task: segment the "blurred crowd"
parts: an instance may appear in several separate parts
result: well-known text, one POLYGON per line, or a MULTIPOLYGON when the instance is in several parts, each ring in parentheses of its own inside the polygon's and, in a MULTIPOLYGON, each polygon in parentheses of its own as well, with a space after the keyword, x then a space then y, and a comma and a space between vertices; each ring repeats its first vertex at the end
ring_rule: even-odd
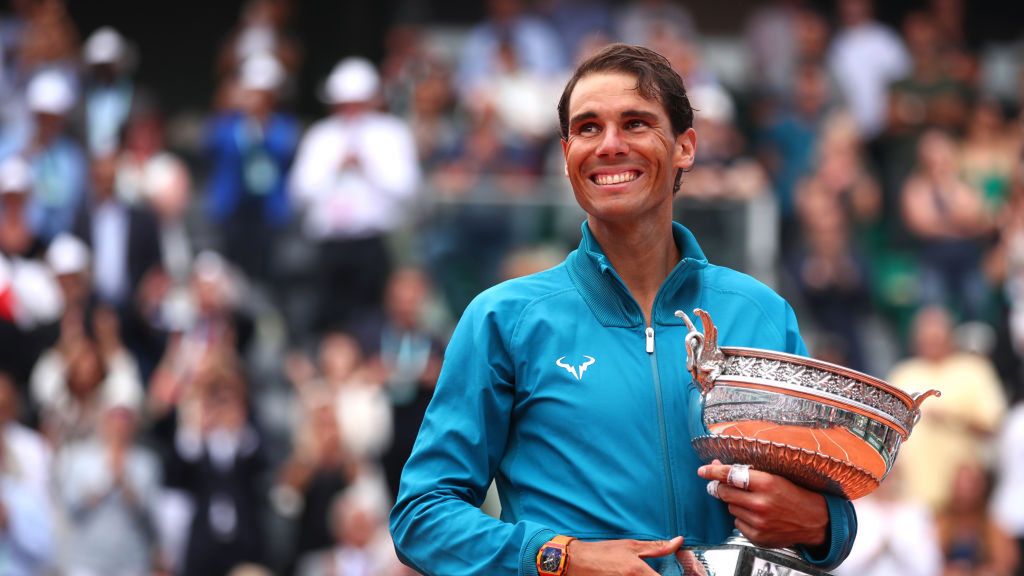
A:
POLYGON ((559 233, 559 218, 579 224, 564 181, 555 104, 574 62, 611 40, 646 45, 667 56, 686 82, 699 136, 697 159, 680 192, 688 206, 769 200, 778 208, 750 225, 777 228, 779 287, 795 305, 814 355, 877 375, 908 391, 939 389, 880 491, 857 502, 861 535, 840 575, 1024 575, 1024 145, 1020 112, 1024 72, 1011 98, 988 87, 983 48, 965 27, 965 0, 931 0, 914 4, 894 27, 877 20, 871 0, 773 1, 752 8, 734 45, 743 47, 744 83, 728 82, 713 65, 701 27, 685 3, 668 0, 488 0, 485 19, 458 30, 412 22, 393 23, 380 62, 345 53, 318 86, 323 115, 306 119, 294 113, 304 53, 289 0, 249 0, 211 62, 217 83, 201 128, 192 139, 137 75, 146 62, 125 29, 79 30, 62 0, 18 0, 0 18, 0 575, 404 575, 386 532, 386 515, 436 380, 449 330, 471 298, 490 284, 556 264, 578 236, 559 233))

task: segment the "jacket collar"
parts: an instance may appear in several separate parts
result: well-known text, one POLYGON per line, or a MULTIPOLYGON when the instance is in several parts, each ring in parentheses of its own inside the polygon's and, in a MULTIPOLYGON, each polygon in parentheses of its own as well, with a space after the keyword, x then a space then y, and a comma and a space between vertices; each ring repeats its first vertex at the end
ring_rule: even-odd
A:
MULTIPOLYGON (((569 255, 566 261, 570 277, 594 315, 604 327, 635 327, 644 325, 643 313, 589 229, 585 221, 582 226, 582 239, 578 248, 569 255)), ((683 324, 673 314, 676 309, 683 309, 689 313, 700 301, 700 271, 708 265, 707 259, 692 233, 679 223, 672 222, 672 233, 677 246, 680 250, 681 258, 660 287, 654 303, 653 324, 683 324)))

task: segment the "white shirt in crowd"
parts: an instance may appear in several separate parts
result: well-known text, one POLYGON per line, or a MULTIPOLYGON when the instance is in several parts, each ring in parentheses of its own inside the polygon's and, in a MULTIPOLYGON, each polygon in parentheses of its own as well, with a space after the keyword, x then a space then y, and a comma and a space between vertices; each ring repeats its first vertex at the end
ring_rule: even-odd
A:
POLYGON ((998 443, 997 461, 999 466, 996 486, 991 502, 991 512, 996 523, 1008 533, 1016 538, 1024 538, 1024 402, 1018 402, 1007 414, 998 443))
POLYGON ((366 238, 390 232, 402 223, 409 203, 420 183, 421 175, 412 132, 403 121, 392 115, 373 112, 346 119, 335 115, 315 123, 301 141, 291 175, 290 190, 296 202, 305 212, 305 233, 315 240, 366 238), (351 154, 358 158, 358 168, 345 167, 345 161, 351 154))
POLYGON ((888 90, 891 83, 908 75, 912 65, 909 55, 898 35, 887 27, 878 23, 867 23, 839 31, 833 42, 828 58, 829 68, 837 82, 845 104, 852 114, 862 137, 868 139, 878 135, 885 126, 888 112, 888 90))

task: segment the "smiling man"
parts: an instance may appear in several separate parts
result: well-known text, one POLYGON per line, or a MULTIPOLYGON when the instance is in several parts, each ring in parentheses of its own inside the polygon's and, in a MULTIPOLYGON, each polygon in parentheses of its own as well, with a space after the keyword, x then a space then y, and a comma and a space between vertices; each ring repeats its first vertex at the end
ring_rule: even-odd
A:
POLYGON ((476 575, 571 576, 681 573, 677 553, 682 545, 713 545, 723 542, 735 526, 758 546, 796 546, 808 562, 827 569, 847 555, 857 526, 850 502, 805 490, 780 477, 751 469, 745 482, 725 464, 702 465, 690 444, 690 431, 700 424, 699 393, 686 370, 685 327, 672 312, 703 307, 716 318, 722 345, 758 347, 806 355, 792 310, 782 298, 749 276, 708 263, 692 233, 672 220, 672 202, 698 146, 683 82, 662 56, 645 48, 613 44, 582 63, 568 82, 558 107, 567 172, 577 200, 587 214, 581 245, 559 267, 502 284, 479 295, 465 312, 449 346, 436 391, 403 477, 390 525, 402 560, 425 575, 476 575), (503 507, 500 520, 488 517, 478 509, 493 478, 503 507))

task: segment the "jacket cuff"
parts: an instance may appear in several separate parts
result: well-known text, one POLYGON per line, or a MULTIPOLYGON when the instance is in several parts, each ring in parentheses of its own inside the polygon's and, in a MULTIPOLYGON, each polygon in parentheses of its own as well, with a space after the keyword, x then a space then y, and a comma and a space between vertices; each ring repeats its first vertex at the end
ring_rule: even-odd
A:
POLYGON ((815 566, 830 570, 836 567, 849 555, 857 530, 856 514, 850 501, 842 497, 823 493, 829 513, 829 527, 827 531, 827 548, 821 547, 812 550, 804 546, 796 546, 804 560, 815 566), (826 555, 821 555, 821 550, 827 550, 826 555))
POLYGON ((541 547, 557 535, 557 533, 549 529, 542 529, 534 533, 526 543, 523 549, 520 561, 520 567, 519 572, 520 576, 538 576, 537 564, 537 555, 541 547))

